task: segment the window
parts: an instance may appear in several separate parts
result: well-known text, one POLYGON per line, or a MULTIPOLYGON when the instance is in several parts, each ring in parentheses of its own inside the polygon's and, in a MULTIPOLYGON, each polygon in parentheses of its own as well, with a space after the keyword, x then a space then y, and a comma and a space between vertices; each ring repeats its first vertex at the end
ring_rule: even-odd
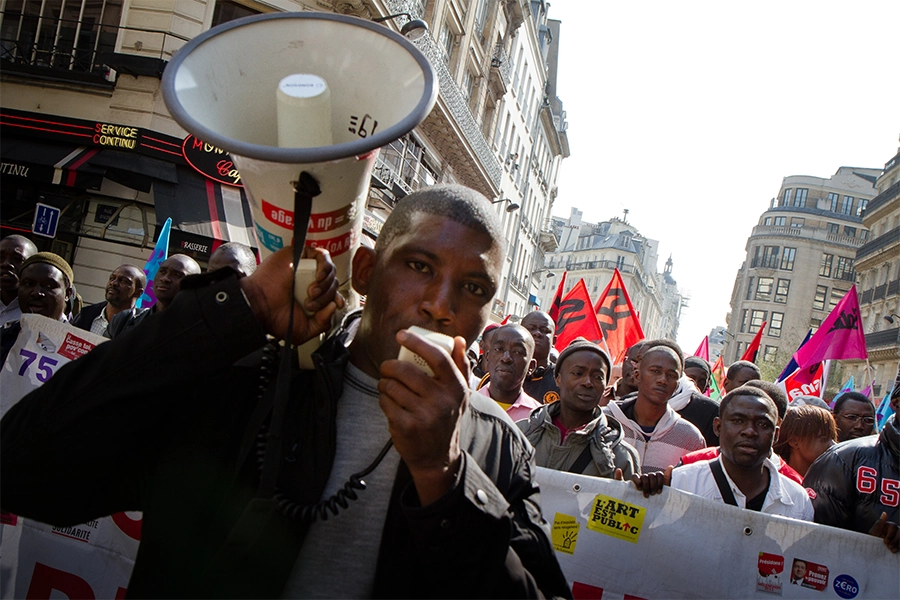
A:
POLYGON ((837 264, 834 270, 834 278, 846 281, 853 281, 855 278, 855 274, 853 270, 854 259, 842 257, 838 257, 837 264))
POLYGON ((821 263, 820 268, 819 275, 825 277, 831 277, 832 268, 833 260, 834 256, 830 254, 823 254, 821 263))
POLYGON ((775 293, 774 302, 785 304, 789 295, 790 283, 790 279, 783 279, 779 278, 777 283, 777 287, 775 293))
POLYGON ((748 325, 748 317, 749 311, 746 309, 742 309, 742 317, 740 331, 741 333, 745 333, 748 325))
POLYGON ((777 346, 766 345, 763 357, 763 361, 768 362, 775 362, 777 354, 778 348, 777 346))
POLYGON ((749 333, 753 334, 757 333, 762 326, 766 319, 767 311, 757 310, 752 310, 750 320, 749 333))
POLYGON ((794 194, 793 205, 795 207, 805 207, 808 193, 808 189, 802 188, 798 188, 794 194))
POLYGON ((832 288, 830 298, 829 311, 834 309, 846 293, 846 290, 841 290, 837 288, 832 288))
POLYGON ((618 256, 616 266, 619 270, 623 270, 623 269, 625 265, 625 257, 623 256, 618 256))
POLYGON ((824 310, 828 290, 827 286, 816 285, 816 290, 812 306, 814 310, 824 310))
POLYGON ((836 193, 832 192, 828 194, 827 198, 830 208, 831 212, 838 212, 838 206, 840 195, 836 193))
POLYGON ((857 229, 854 227, 848 226, 844 226, 844 235, 848 237, 856 237, 857 233, 857 229))
POLYGON ((749 277, 748 282, 746 297, 745 299, 747 300, 751 300, 753 295, 754 289, 754 277, 749 277))
POLYGON ((861 217, 863 212, 865 209, 868 203, 868 199, 864 199, 860 198, 858 202, 857 207, 856 216, 861 217))
POLYGON ((805 223, 805 219, 803 218, 792 218, 791 221, 791 225, 790 223, 791 228, 801 228, 803 227, 805 223))
POLYGON ((762 262, 759 266, 765 268, 770 268, 774 269, 778 267, 778 262, 779 246, 765 246, 764 248, 762 262))
POLYGON ((757 285, 754 299, 760 301, 770 301, 772 296, 772 291, 774 283, 774 279, 770 277, 759 277, 757 285))
POLYGON ((811 319, 810 320, 810 327, 812 330, 813 335, 821 324, 822 320, 820 319, 813 318, 811 319))
POLYGON ((851 214, 854 197, 850 196, 844 196, 842 202, 841 201, 840 213, 845 215, 849 215, 851 214))
POLYGON ((438 42, 440 47, 443 51, 443 59, 445 63, 449 65, 455 40, 455 36, 448 23, 445 23, 440 33, 438 42))
POLYGON ((784 314, 779 312, 771 312, 771 319, 769 325, 769 336, 777 338, 781 336, 782 327, 784 314))
POLYGON ((781 261, 781 270, 792 270, 796 253, 796 248, 785 247, 784 250, 781 261))
POLYGON ((789 188, 784 190, 780 206, 789 206, 792 194, 792 189, 789 188))
POLYGON ((744 342, 743 342, 738 341, 736 345, 735 360, 738 360, 741 355, 742 357, 742 352, 744 344, 744 342))
POLYGON ((772 224, 772 217, 766 217, 764 221, 764 225, 767 226, 771 226, 772 224))
POLYGON ((760 266, 761 262, 761 255, 762 247, 757 245, 754 249, 754 256, 750 267, 756 267, 760 266))
POLYGON ((780 216, 782 217, 775 217, 774 222, 774 226, 779 227, 784 227, 786 224, 786 217, 780 216))
POLYGON ((828 234, 832 234, 836 235, 840 234, 840 225, 835 223, 829 223, 828 222, 827 227, 828 234))

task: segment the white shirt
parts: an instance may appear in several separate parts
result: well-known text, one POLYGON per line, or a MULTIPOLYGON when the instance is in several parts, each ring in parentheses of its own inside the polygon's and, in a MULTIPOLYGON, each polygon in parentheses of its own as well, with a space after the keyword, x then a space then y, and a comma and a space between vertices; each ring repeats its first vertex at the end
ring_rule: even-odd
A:
MULTIPOLYGON (((764 500, 761 512, 807 521, 813 521, 814 511, 806 490, 794 481, 779 473, 776 464, 768 457, 764 464, 770 475, 769 490, 764 500)), ((699 461, 673 470, 671 485, 673 487, 705 498, 724 502, 723 498, 709 465, 710 461, 699 461)), ((723 471, 739 507, 746 508, 747 499, 730 477, 723 464, 723 471)))
POLYGON ((106 330, 109 324, 109 322, 105 316, 106 312, 107 306, 104 306, 97 317, 93 320, 90 328, 90 332, 94 334, 102 336, 106 330))
POLYGON ((18 302, 18 298, 16 297, 7 305, 0 300, 0 329, 9 322, 20 320, 22 313, 18 302))

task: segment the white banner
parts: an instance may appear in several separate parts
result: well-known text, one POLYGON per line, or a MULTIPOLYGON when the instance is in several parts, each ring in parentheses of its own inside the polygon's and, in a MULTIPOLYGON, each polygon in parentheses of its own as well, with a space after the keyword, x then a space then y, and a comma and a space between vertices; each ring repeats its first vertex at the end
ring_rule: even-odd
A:
POLYGON ((666 487, 662 494, 645 499, 631 483, 595 478, 541 468, 537 470, 545 519, 551 524, 553 548, 576 598, 628 599, 687 598, 747 598, 868 599, 900 599, 900 554, 891 554, 880 538, 741 509, 666 487))
POLYGON ((0 373, 0 388, 3 392, 0 401, 0 416, 23 397, 46 382, 61 366, 85 354, 99 344, 109 340, 66 323, 35 314, 23 314, 20 320, 21 330, 0 373))
MULTIPOLYGON (((123 598, 129 581, 140 538, 141 512, 117 514, 72 527, 55 527, 9 514, 0 514, 0 598, 29 598, 40 599, 59 598, 61 593, 70 598, 123 598)), ((26 314, 21 319, 21 331, 0 374, 0 416, 31 391, 44 383, 63 365, 87 353, 97 345, 109 340, 67 324, 38 315, 26 314)))

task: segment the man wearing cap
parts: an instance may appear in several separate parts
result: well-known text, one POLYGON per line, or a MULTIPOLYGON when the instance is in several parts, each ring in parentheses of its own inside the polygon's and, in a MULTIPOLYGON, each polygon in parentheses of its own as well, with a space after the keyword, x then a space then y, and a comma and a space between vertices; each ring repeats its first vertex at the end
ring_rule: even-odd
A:
POLYGON ((580 338, 574 341, 561 352, 555 368, 556 382, 560 390, 560 401, 543 406, 517 424, 535 448, 536 465, 558 470, 608 478, 615 478, 617 469, 621 469, 623 477, 628 478, 641 471, 637 451, 625 441, 622 426, 614 419, 605 415, 598 405, 607 383, 611 362, 606 352, 598 345, 580 338))
POLYGON ((485 362, 490 376, 490 382, 479 389, 478 393, 489 397, 499 404, 514 421, 527 418, 531 411, 542 406, 539 402, 523 391, 523 383, 528 373, 534 366, 534 341, 529 332, 520 325, 510 324, 499 327, 491 333, 489 351, 485 362))
MULTIPOLYGON (((19 272, 18 303, 23 313, 39 314, 58 321, 66 321, 65 311, 67 303, 74 293, 73 284, 74 275, 71 267, 62 257, 50 252, 39 252, 32 255, 24 261, 19 272)), ((22 329, 18 320, 7 325, 0 334, 0 365, 5 364, 6 358, 22 329)))
POLYGON ((18 320, 22 312, 20 308, 17 295, 19 276, 24 261, 29 257, 37 252, 37 248, 31 240, 19 235, 11 235, 0 240, 0 328, 9 323, 18 320))

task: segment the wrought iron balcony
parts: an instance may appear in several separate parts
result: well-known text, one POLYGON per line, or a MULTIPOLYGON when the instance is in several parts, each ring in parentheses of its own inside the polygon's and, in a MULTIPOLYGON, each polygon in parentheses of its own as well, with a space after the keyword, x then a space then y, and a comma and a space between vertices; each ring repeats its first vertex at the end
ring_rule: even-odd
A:
MULTIPOLYGON (((900 180, 898 182, 890 186, 870 201, 866 206, 864 215, 869 215, 875 210, 879 208, 898 197, 900 194, 900 180)), ((891 160, 896 163, 897 157, 891 160)), ((885 170, 886 172, 888 169, 887 164, 885 170)), ((900 153, 896 156, 900 157, 900 153)))
POLYGON ((881 250, 890 245, 900 242, 900 227, 897 227, 888 232, 871 240, 857 250, 856 259, 858 261, 881 250))
POLYGON ((895 328, 871 333, 865 335, 866 343, 866 347, 870 352, 877 349, 888 348, 897 348, 900 343, 900 326, 895 328))
POLYGON ((5 72, 94 84, 109 84, 114 82, 118 72, 140 75, 160 76, 166 62, 164 58, 189 39, 171 32, 104 24, 89 20, 80 21, 20 14, 12 11, 0 11, 2 22, 0 38, 0 64, 5 72), (116 53, 116 43, 120 36, 129 41, 128 53, 116 53))

